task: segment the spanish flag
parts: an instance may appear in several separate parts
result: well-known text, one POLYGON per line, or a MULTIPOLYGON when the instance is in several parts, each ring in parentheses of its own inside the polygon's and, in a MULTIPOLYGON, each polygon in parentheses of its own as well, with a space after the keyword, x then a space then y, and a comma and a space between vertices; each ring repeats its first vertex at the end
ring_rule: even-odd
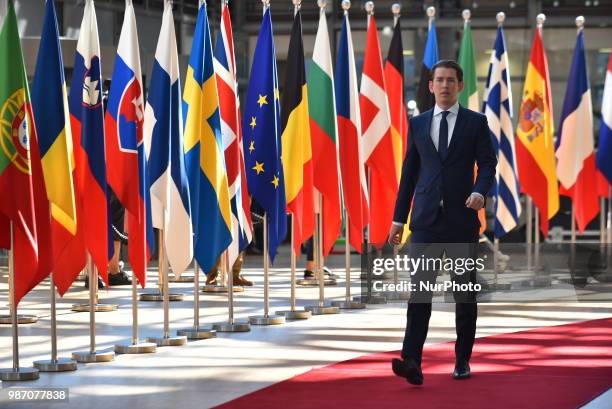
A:
POLYGON ((293 240, 295 253, 299 255, 301 244, 312 236, 314 231, 314 210, 312 156, 312 150, 310 136, 308 101, 302 37, 301 12, 297 11, 294 18, 288 53, 285 83, 281 112, 282 136, 282 162, 284 170, 287 210, 293 217, 293 240))
POLYGON ((531 197, 540 214, 540 227, 544 235, 548 234, 549 220, 559 211, 559 192, 556 171, 555 149, 553 141, 554 130, 550 84, 548 66, 541 35, 540 29, 537 29, 531 50, 530 60, 528 65, 519 113, 519 120, 516 133, 516 151, 518 170, 521 183, 521 191, 531 197))

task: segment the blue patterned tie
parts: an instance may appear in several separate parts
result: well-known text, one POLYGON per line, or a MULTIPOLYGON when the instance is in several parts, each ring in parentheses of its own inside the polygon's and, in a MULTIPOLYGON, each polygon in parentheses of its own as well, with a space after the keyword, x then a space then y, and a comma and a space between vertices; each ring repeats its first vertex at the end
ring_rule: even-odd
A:
POLYGON ((439 135, 438 152, 441 159, 443 161, 445 160, 448 152, 448 126, 447 117, 450 112, 448 111, 442 111, 442 117, 440 122, 439 135))

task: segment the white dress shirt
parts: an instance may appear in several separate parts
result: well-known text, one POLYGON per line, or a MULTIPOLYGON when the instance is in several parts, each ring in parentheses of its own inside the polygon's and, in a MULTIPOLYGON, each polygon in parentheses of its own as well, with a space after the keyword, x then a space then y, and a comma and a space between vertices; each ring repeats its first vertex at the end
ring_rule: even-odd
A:
MULTIPOLYGON (((439 140, 440 124, 442 117, 442 112, 445 111, 436 104, 434 108, 432 120, 431 124, 430 135, 436 150, 438 150, 439 140)), ((459 110, 459 103, 457 102, 448 109, 449 113, 446 118, 448 125, 448 141, 449 147, 451 140, 452 136, 459 110)))

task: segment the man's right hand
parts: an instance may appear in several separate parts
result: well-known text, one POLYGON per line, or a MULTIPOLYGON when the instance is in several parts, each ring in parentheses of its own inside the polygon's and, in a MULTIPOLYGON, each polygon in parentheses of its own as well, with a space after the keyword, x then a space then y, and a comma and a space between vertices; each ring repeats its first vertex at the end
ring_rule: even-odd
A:
POLYGON ((392 224, 389 232, 388 241, 391 245, 399 245, 403 236, 404 225, 397 225, 393 223, 392 224))

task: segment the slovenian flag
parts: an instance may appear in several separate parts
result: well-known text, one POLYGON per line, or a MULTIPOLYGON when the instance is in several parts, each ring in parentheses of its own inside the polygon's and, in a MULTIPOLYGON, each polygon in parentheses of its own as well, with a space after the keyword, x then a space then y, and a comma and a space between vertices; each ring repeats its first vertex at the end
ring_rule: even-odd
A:
POLYGON ((166 1, 153 67, 145 112, 144 131, 143 130, 146 158, 146 189, 149 193, 152 223, 154 227, 164 231, 164 243, 158 243, 165 246, 167 258, 175 275, 180 275, 189 265, 193 257, 193 236, 190 215, 190 206, 189 191, 183 154, 181 96, 177 47, 171 1, 166 1))
POLYGON ((595 218, 599 211, 598 192, 596 188, 597 174, 595 164, 591 94, 588 78, 584 47, 584 36, 583 31, 581 27, 578 31, 563 107, 559 129, 556 151, 557 163, 557 175, 560 182, 560 194, 570 197, 574 206, 576 222, 581 233, 585 230, 589 222, 595 218))
POLYGON ((150 255, 150 251, 154 246, 153 232, 150 220, 150 215, 146 210, 146 202, 145 197, 148 193, 145 188, 145 175, 146 167, 143 138, 144 104, 141 68, 135 15, 132 3, 127 2, 112 79, 105 119, 108 182, 127 212, 128 226, 128 257, 133 270, 141 285, 145 286, 147 265, 150 255))

